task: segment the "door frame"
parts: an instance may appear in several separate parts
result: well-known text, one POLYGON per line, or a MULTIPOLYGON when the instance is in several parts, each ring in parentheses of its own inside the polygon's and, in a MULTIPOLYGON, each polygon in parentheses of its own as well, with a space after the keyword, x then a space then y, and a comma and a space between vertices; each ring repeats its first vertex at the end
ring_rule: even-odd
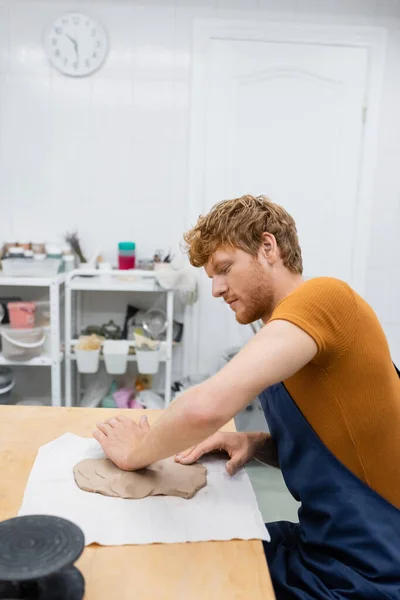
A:
MULTIPOLYGON (((360 294, 364 295, 365 289, 373 199, 374 170, 377 158, 379 115, 382 83, 385 63, 386 41, 386 30, 379 27, 359 27, 304 23, 272 22, 263 19, 255 21, 254 18, 246 20, 228 19, 224 20, 212 19, 200 19, 195 21, 193 35, 193 54, 191 90, 188 183, 188 201, 186 209, 185 224, 187 229, 194 225, 199 215, 204 213, 204 176, 206 100, 203 82, 207 80, 208 57, 212 39, 228 40, 265 41, 284 43, 300 43, 335 46, 364 47, 368 53, 367 91, 364 106, 364 120, 358 177, 358 188, 356 206, 358 216, 354 252, 352 259, 354 276, 353 285, 360 294)), ((185 321, 185 350, 184 370, 186 374, 198 370, 200 313, 198 303, 189 312, 188 317, 185 321)))

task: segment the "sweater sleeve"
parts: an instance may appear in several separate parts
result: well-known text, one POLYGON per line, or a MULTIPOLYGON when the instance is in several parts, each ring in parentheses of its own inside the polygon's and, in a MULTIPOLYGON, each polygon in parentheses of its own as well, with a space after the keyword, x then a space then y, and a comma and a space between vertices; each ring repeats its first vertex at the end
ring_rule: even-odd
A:
POLYGON ((303 330, 314 339, 319 349, 314 361, 320 364, 328 364, 338 359, 348 348, 353 340, 357 325, 358 317, 357 305, 353 290, 344 282, 337 279, 320 277, 306 281, 293 292, 279 303, 272 314, 270 321, 277 320, 284 320, 289 321, 303 330))

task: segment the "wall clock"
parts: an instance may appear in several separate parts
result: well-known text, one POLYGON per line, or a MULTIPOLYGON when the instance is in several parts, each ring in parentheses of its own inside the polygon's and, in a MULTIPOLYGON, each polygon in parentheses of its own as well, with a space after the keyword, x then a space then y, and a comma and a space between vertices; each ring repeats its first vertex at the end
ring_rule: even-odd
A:
POLYGON ((89 75, 99 69, 105 59, 108 49, 107 36, 101 25, 92 19, 80 13, 68 13, 58 18, 47 30, 45 36, 45 47, 46 53, 52 65, 65 75, 81 77, 89 75))

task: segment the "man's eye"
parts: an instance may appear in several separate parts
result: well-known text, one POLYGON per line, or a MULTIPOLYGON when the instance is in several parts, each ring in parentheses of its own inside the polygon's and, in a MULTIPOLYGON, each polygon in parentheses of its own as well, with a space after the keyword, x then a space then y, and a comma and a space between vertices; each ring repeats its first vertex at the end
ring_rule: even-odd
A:
POLYGON ((223 267, 222 272, 224 274, 228 273, 228 272, 230 268, 229 264, 228 266, 223 267))

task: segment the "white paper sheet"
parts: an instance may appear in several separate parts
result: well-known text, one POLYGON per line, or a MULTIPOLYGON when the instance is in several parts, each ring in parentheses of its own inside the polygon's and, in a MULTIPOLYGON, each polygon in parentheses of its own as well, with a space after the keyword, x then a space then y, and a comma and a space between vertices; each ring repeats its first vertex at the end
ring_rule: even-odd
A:
POLYGON ((86 458, 102 458, 104 455, 97 441, 68 433, 40 448, 28 481, 19 515, 48 514, 66 518, 76 523, 84 532, 86 545, 96 542, 105 545, 168 543, 239 539, 269 539, 248 475, 243 469, 232 478, 225 472, 225 461, 217 458, 207 458, 201 461, 207 468, 208 485, 189 500, 176 497, 155 496, 137 500, 108 497, 83 491, 75 483, 73 469, 76 463, 86 458))

